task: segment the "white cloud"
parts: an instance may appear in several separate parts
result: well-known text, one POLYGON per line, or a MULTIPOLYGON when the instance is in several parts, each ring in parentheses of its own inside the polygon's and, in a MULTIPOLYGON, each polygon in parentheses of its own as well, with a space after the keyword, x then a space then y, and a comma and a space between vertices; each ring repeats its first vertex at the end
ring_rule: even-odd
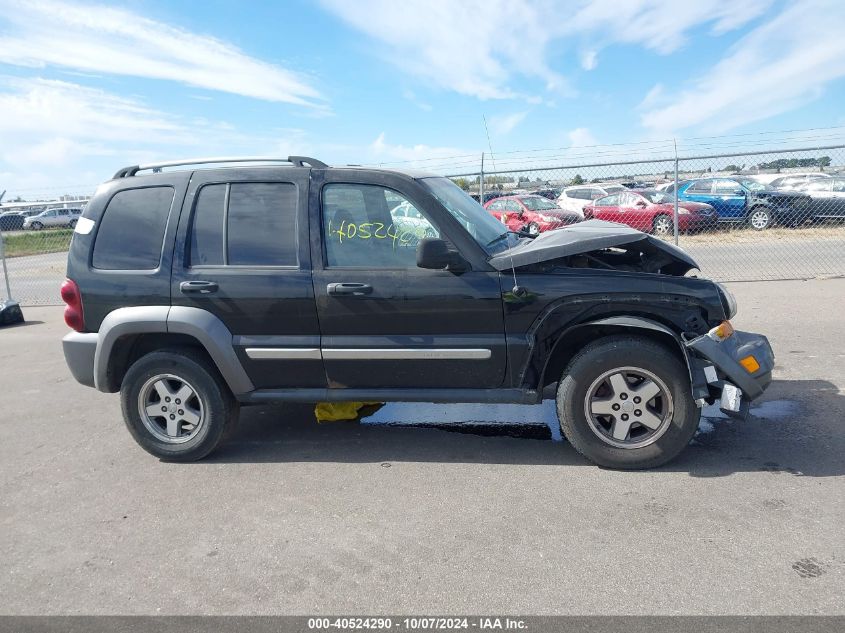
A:
POLYGON ((320 94, 309 79, 295 72, 250 56, 229 43, 150 19, 122 8, 47 0, 20 3, 0 0, 0 13, 7 24, 0 38, 0 62, 35 68, 53 66, 81 72, 133 76, 173 81, 196 87, 236 94, 264 100, 290 103, 317 109, 327 109, 320 94))
POLYGON ((428 112, 433 110, 433 106, 427 103, 421 101, 418 97, 413 91, 409 89, 405 89, 402 93, 403 98, 412 103, 420 109, 428 112))
POLYGON ((504 136, 508 134, 520 124, 526 117, 529 112, 525 111, 506 115, 491 116, 489 120, 491 130, 494 136, 504 136))
POLYGON ((446 0, 360 0, 354 3, 343 0, 322 0, 323 5, 346 22, 381 44, 383 56, 406 71, 436 86, 482 99, 516 98, 524 96, 509 85, 514 76, 523 76, 541 79, 551 91, 565 91, 569 86, 564 78, 551 70, 545 61, 545 48, 552 35, 548 22, 555 4, 549 0, 530 2, 526 0, 464 0, 457 2, 446 0))
POLYGON ((284 141, 298 141, 295 131, 279 130, 252 136, 240 133, 226 122, 176 116, 151 108, 142 101, 119 96, 105 91, 59 80, 7 78, 0 79, 0 169, 5 175, 3 182, 13 196, 22 190, 66 184, 87 186, 109 177, 119 166, 181 156, 220 154, 269 154, 284 141), (92 171, 98 175, 91 179, 92 171))
POLYGON ((585 70, 589 71, 595 69, 597 65, 597 59, 598 53, 594 50, 586 50, 581 53, 580 57, 581 67, 585 70))
POLYGON ((596 139, 588 129, 583 127, 579 127, 569 132, 568 137, 571 148, 585 147, 589 147, 598 145, 598 141, 596 139))
POLYGON ((788 111, 818 97, 830 81, 845 77, 845 4, 839 0, 809 0, 803 3, 789 6, 781 13, 739 40, 720 61, 686 88, 671 95, 659 94, 661 105, 655 105, 654 88, 644 101, 643 125, 657 133, 665 134, 695 126, 699 132, 717 133, 788 111))
POLYGON ((572 96, 575 92, 563 73, 552 68, 548 60, 550 44, 565 52, 567 43, 584 48, 578 55, 580 66, 587 71, 595 68, 601 48, 619 43, 636 44, 666 55, 683 46, 691 29, 709 24, 711 33, 718 35, 740 27, 764 13, 774 0, 696 0, 692 2, 677 0, 474 0, 407 0, 400 2, 389 0, 320 0, 325 8, 378 43, 383 57, 409 73, 435 86, 482 99, 520 99, 530 103, 542 102, 536 90, 529 96, 515 83, 530 80, 542 81, 546 92, 572 96))
POLYGON ((359 155, 363 154, 367 163, 379 164, 403 163, 404 167, 431 169, 436 165, 451 164, 461 164, 465 162, 479 161, 481 152, 446 146, 431 146, 424 144, 418 144, 411 146, 390 144, 386 140, 386 136, 383 131, 363 152, 359 152, 359 155))
POLYGON ((582 35, 593 47, 618 43, 638 44, 662 54, 668 54, 683 46, 686 41, 688 31, 703 24, 712 24, 711 33, 718 35, 740 27, 764 13, 774 0, 744 0, 738 3, 732 0, 697 0, 693 1, 673 0, 588 0, 565 21, 564 32, 572 36, 582 35))

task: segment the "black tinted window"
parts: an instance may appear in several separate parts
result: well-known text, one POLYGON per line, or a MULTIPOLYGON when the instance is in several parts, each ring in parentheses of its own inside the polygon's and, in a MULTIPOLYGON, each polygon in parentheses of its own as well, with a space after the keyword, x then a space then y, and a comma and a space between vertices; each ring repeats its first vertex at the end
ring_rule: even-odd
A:
POLYGON ((93 253, 93 267, 102 269, 125 270, 145 270, 158 268, 160 261, 163 238, 174 193, 173 187, 154 187, 150 188, 126 190, 119 192, 112 198, 100 220, 93 253))
POLYGON ((189 242, 190 266, 205 265, 290 266, 297 265, 296 232, 297 190, 293 183, 234 183, 207 185, 201 188, 195 207, 189 242), (224 222, 227 227, 228 245, 224 244, 224 222), (228 187, 228 214, 226 209, 228 187))
POLYGON ((199 192, 193 216, 190 240, 190 265, 220 265, 224 264, 223 245, 223 225, 226 185, 221 184, 203 186, 199 192))
POLYGON ((296 245, 296 223, 297 191, 295 185, 287 183, 236 183, 231 185, 228 215, 228 265, 241 265, 295 266, 297 262, 296 245))

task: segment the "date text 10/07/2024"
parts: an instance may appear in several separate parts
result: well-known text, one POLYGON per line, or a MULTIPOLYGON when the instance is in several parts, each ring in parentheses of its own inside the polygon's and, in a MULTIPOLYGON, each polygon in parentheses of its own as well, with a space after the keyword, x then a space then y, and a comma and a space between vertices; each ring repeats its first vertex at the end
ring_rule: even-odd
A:
POLYGON ((460 617, 407 617, 394 619, 383 617, 350 617, 346 618, 308 618, 308 630, 320 631, 339 630, 434 630, 446 631, 469 630, 527 630, 527 625, 525 621, 518 618, 502 617, 478 617, 474 618, 460 617))

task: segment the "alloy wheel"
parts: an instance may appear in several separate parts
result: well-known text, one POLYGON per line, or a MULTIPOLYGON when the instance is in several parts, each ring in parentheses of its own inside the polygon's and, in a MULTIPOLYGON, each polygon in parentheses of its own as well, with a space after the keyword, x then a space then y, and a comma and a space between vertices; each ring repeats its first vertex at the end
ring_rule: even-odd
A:
POLYGON ((585 401, 585 415, 591 429, 602 441, 617 448, 634 449, 652 444, 664 434, 671 424, 673 416, 673 402, 671 393, 665 383, 653 373, 639 367, 622 367, 605 372, 595 379, 588 389, 585 401))
POLYGON ((138 404, 141 420, 149 432, 160 441, 173 444, 184 443, 196 436, 202 428, 205 416, 203 403, 194 387, 182 378, 172 374, 159 374, 148 379, 141 388, 138 397, 138 404))

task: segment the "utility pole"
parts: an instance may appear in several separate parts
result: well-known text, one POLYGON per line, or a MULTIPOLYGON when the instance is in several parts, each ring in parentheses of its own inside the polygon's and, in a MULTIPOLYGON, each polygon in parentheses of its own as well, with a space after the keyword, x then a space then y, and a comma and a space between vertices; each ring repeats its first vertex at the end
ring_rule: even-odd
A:
POLYGON ((674 210, 673 217, 674 242, 677 247, 679 241, 679 230, 678 223, 679 219, 678 202, 678 170, 679 164, 676 139, 673 138, 675 156, 674 169, 674 210))

